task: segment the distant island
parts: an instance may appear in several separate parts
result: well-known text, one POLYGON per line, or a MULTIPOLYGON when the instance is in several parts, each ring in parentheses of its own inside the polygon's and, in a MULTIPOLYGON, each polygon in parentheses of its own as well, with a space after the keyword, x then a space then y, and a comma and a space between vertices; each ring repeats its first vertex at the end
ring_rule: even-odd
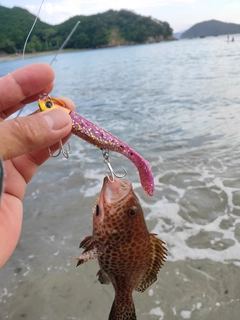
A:
MULTIPOLYGON (((172 35, 173 31, 168 22, 164 22, 150 17, 145 17, 128 10, 122 10, 118 11, 110 10, 109 11, 89 16, 80 15, 73 17, 66 21, 58 25, 50 25, 38 20, 30 37, 26 48, 26 52, 30 53, 47 51, 59 49, 61 45, 67 37, 77 22, 80 21, 80 24, 68 42, 66 48, 73 49, 89 49, 137 44, 151 43, 174 39, 172 35)), ((21 53, 24 45, 25 40, 35 20, 35 16, 28 11, 19 7, 8 8, 0 5, 0 54, 21 53)))
POLYGON ((199 23, 198 23, 193 26, 186 31, 182 33, 180 39, 193 38, 205 37, 210 36, 229 35, 236 34, 240 33, 240 24, 231 23, 227 23, 216 20, 208 20, 210 21, 206 21, 199 23))

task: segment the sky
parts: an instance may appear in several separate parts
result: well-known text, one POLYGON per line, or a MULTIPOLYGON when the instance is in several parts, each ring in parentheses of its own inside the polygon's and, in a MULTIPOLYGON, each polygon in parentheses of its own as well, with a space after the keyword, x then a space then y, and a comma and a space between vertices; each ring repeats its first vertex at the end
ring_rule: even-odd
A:
MULTIPOLYGON (((61 23, 65 21, 69 18, 76 15, 89 15, 104 12, 110 9, 117 10, 124 9, 131 10, 138 14, 146 16, 151 16, 162 21, 167 21, 174 30, 174 32, 180 32, 186 30, 195 24, 204 21, 213 19, 225 22, 230 22, 240 24, 240 0, 44 0, 40 14, 40 19, 43 21, 53 25, 61 23)), ((25 8, 35 15, 37 14, 43 0, 0 0, 0 5, 11 8, 14 6, 25 8)))

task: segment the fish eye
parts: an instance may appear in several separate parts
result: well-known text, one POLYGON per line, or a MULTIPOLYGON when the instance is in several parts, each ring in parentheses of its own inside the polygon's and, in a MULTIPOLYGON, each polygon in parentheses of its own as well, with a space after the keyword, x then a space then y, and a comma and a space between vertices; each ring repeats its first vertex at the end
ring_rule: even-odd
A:
POLYGON ((99 214, 99 207, 96 203, 96 206, 95 213, 97 217, 99 214))
POLYGON ((47 101, 45 104, 45 105, 47 108, 51 108, 53 105, 54 104, 50 101, 47 101))
POLYGON ((129 213, 131 216, 135 216, 137 212, 137 207, 132 207, 129 212, 129 213))

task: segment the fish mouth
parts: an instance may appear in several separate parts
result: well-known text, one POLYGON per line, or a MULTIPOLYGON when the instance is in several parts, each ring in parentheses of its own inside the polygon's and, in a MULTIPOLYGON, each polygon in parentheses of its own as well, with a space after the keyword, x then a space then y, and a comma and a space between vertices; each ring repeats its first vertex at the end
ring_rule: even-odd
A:
POLYGON ((106 203, 111 204, 117 203, 127 196, 132 189, 132 185, 128 180, 122 179, 114 178, 114 181, 109 181, 108 177, 105 177, 103 182, 103 186, 101 196, 103 196, 106 203))

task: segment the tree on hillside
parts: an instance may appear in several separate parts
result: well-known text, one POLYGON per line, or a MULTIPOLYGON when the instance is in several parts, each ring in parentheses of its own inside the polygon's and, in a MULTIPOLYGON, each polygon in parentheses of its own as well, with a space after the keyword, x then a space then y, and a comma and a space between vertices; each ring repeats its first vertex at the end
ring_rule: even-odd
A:
MULTIPOLYGON (((128 10, 122 10, 118 11, 110 10, 109 11, 89 16, 76 16, 67 20, 61 24, 53 26, 49 25, 38 20, 33 30, 26 48, 27 52, 32 52, 58 49, 67 37, 79 19, 81 23, 68 42, 66 48, 97 48, 103 46, 107 46, 113 39, 115 44, 120 43, 142 43, 147 42, 149 38, 155 39, 166 38, 172 34, 172 30, 167 22, 163 22, 149 17, 145 17, 128 10)), ((1 32, 0 41, 0 50, 9 53, 18 52, 22 50, 28 33, 32 26, 36 17, 24 9, 16 7, 12 8, 6 8, 0 5, 0 28, 1 32)))

